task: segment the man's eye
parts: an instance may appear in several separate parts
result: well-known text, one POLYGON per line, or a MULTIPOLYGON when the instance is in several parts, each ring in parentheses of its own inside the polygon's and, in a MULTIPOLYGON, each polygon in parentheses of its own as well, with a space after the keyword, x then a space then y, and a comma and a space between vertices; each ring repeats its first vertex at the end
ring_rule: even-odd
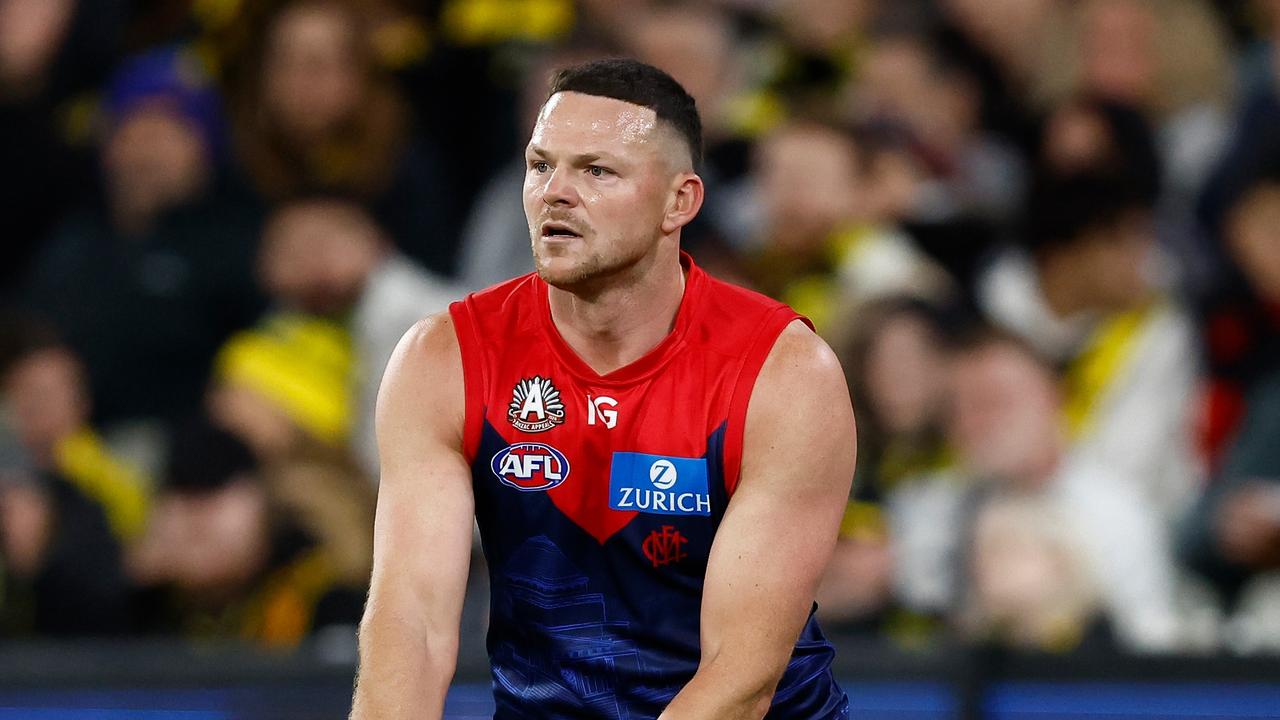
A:
POLYGON ((612 173, 612 171, 606 168, 599 166, 593 165, 588 167, 588 171, 595 177, 603 177, 612 173))
POLYGON ((548 171, 549 167, 548 163, 544 161, 533 161, 530 166, 535 172, 540 173, 544 173, 548 171))

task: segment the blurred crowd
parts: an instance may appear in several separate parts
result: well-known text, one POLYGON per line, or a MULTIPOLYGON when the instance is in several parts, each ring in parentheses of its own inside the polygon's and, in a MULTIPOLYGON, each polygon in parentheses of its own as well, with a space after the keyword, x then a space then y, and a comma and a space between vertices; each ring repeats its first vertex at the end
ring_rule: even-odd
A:
POLYGON ((696 97, 706 129, 708 202, 682 242, 711 273, 786 301, 810 318, 843 359, 859 417, 859 471, 818 605, 827 627, 910 648, 959 641, 1059 652, 1092 645, 1136 652, 1280 652, 1280 7, 1279 0, 0 0, 0 420, 0 637, 185 635, 287 647, 359 620, 369 569, 378 466, 371 421, 380 374, 399 336, 416 320, 466 293, 532 269, 521 197, 524 143, 554 68, 600 56, 634 56, 669 71, 696 97))

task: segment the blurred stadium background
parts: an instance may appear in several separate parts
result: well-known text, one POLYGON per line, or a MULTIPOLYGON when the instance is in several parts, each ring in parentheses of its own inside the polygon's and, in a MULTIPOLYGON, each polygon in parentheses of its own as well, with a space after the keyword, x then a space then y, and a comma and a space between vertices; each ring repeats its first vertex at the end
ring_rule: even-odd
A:
MULTIPOLYGON (((525 138, 553 67, 601 56, 633 55, 668 70, 696 96, 706 125, 708 203, 684 245, 712 273, 783 299, 811 317, 843 358, 859 413, 860 471, 819 605, 858 718, 1280 718, 1280 78, 1280 1, 1266 0, 0 0, 0 718, 345 718, 370 552, 377 463, 370 422, 373 394, 394 342, 419 316, 530 267, 520 196, 525 138)), ((476 553, 451 718, 486 713, 484 560, 476 553)))

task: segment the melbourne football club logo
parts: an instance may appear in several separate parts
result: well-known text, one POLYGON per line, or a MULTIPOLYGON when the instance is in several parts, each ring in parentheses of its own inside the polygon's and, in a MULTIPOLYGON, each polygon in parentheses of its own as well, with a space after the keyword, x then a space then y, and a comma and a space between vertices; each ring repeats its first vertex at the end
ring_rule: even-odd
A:
POLYGON ((653 530, 641 545, 642 552, 655 568, 678 562, 686 558, 689 554, 683 549, 688 540, 674 525, 663 525, 660 530, 653 530))
POLYGON ((516 443, 505 448, 495 454, 491 460, 491 471, 505 485, 524 492, 543 491, 558 486, 566 480, 570 470, 570 465, 565 455, 557 449, 543 443, 516 443))
POLYGON ((565 410, 560 393, 549 378, 535 377, 521 379, 513 388, 513 398, 508 411, 508 419, 516 429, 528 433, 536 433, 548 430, 565 421, 565 410))
POLYGON ((610 472, 610 509, 666 515, 706 516, 711 514, 708 473, 706 459, 663 456, 629 452, 614 452, 610 472))

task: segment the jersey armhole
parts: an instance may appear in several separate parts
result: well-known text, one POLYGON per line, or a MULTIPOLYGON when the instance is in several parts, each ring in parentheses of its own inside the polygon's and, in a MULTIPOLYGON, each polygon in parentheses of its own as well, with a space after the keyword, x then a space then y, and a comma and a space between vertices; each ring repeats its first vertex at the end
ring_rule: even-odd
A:
POLYGON ((480 340, 474 321, 470 298, 450 303, 449 312, 453 320, 462 360, 464 395, 463 453, 468 465, 472 463, 478 450, 481 438, 484 418, 484 389, 486 385, 486 369, 480 340))
POLYGON ((812 329, 813 325, 808 319, 786 306, 781 306, 772 311, 760 324, 759 329, 747 345, 744 358, 739 370, 731 396, 724 440, 723 460, 725 489, 728 496, 732 497, 740 478, 740 469, 744 444, 745 417, 756 380, 777 339, 785 328, 794 320, 801 320, 812 329))

